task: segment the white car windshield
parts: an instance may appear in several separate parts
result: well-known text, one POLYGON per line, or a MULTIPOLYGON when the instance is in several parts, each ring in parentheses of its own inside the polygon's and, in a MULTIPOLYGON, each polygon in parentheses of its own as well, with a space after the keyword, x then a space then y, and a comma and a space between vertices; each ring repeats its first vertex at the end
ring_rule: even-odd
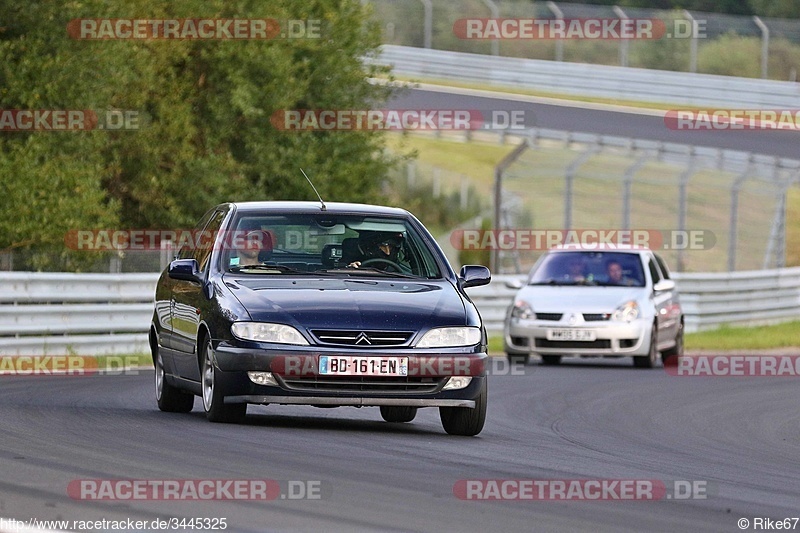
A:
POLYGON ((642 265, 639 254, 603 251, 563 251, 549 253, 542 258, 536 266, 529 280, 529 284, 538 285, 625 286, 632 287, 645 287, 645 279, 642 265))

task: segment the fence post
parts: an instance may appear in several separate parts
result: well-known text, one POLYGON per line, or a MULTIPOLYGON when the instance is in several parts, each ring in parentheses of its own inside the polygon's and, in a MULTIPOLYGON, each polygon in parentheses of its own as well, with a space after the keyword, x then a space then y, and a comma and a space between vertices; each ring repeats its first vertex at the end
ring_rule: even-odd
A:
MULTIPOLYGON (((800 171, 796 172, 794 176, 787 179, 781 180, 776 166, 775 174, 776 184, 778 188, 777 199, 770 235, 767 252, 765 254, 763 269, 770 268, 769 263, 770 255, 774 258, 773 264, 771 268, 785 268, 786 236, 786 203, 789 186, 800 177, 800 171)), ((779 164, 776 160, 775 165, 779 164)))
MULTIPOLYGON (((521 142, 516 148, 508 154, 495 166, 494 173, 494 230, 498 231, 501 229, 503 217, 502 202, 502 180, 503 174, 508 167, 515 162, 528 147, 527 139, 521 142)), ((490 253, 490 264, 492 272, 499 273, 499 250, 495 246, 490 253)))
POLYGON ((424 24, 423 28, 424 36, 424 48, 429 49, 432 47, 432 0, 420 0, 424 7, 424 24))
MULTIPOLYGON (((492 18, 496 19, 500 18, 499 8, 494 2, 493 0, 483 0, 484 4, 488 7, 491 13, 492 18)), ((491 53, 494 57, 499 55, 499 39, 492 39, 491 46, 491 53)))
POLYGON ((697 22, 688 10, 683 10, 684 15, 691 21, 692 32, 690 44, 690 64, 689 71, 694 73, 697 72, 698 37, 699 29, 697 22))
MULTIPOLYGON (((628 63, 629 41, 626 39, 620 39, 620 47, 619 51, 620 61, 620 66, 627 67, 628 63)), ((612 8, 615 13, 621 20, 625 20, 629 18, 625 13, 620 7, 615 5, 612 8)))
POLYGON ((752 160, 752 153, 748 158, 748 162, 747 166, 736 178, 731 189, 731 202, 729 226, 728 262, 728 271, 731 272, 735 270, 737 242, 738 238, 738 214, 739 194, 751 170, 752 160))
POLYGON ((564 220, 564 230, 569 230, 572 226, 572 191, 574 178, 579 167, 600 150, 600 146, 595 144, 582 153, 574 160, 569 164, 565 172, 564 220))
POLYGON ((112 255, 109 260, 109 273, 114 274, 121 273, 121 256, 119 252, 112 255))
MULTIPOLYGON (((686 168, 680 175, 679 180, 679 192, 678 231, 685 235, 686 229, 687 208, 688 196, 688 182, 691 176, 694 172, 694 167, 695 163, 693 154, 690 154, 690 158, 686 168)), ((684 258, 684 251, 682 247, 678 249, 677 266, 677 271, 682 273, 685 269, 684 258)))
POLYGON ((174 255, 174 251, 173 242, 170 240, 164 240, 160 242, 160 266, 162 271, 167 268, 169 264, 173 259, 174 255))
MULTIPOLYGON (((555 61, 563 61, 563 39, 556 39, 555 48, 555 61)), ((548 1, 547 6, 559 21, 564 19, 563 13, 561 10, 553 1, 548 1)))
POLYGON ((770 33, 769 29, 758 16, 753 16, 754 21, 761 31, 762 35, 761 60, 761 78, 765 80, 768 76, 768 59, 769 47, 770 33))

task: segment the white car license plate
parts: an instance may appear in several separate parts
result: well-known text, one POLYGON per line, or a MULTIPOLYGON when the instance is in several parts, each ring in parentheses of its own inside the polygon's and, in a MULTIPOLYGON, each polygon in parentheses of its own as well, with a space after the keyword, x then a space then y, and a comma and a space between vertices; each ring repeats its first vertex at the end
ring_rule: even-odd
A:
POLYGON ((596 336, 595 331, 579 329, 548 329, 546 334, 547 340, 554 341, 592 341, 596 340, 596 336))
POLYGON ((319 356, 319 375, 361 376, 408 376, 408 357, 371 357, 349 356, 319 356))

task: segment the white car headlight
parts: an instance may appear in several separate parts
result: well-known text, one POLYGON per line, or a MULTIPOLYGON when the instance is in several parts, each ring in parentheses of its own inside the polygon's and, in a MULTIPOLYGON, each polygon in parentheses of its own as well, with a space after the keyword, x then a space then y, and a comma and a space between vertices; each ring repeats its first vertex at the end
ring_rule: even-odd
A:
POLYGON ((447 347, 470 346, 477 344, 481 341, 481 332, 479 328, 475 327, 446 327, 432 329, 425 334, 417 344, 417 348, 436 348, 447 347))
POLYGON ((301 345, 309 345, 307 341, 294 327, 282 324, 253 322, 234 322, 231 327, 232 334, 239 339, 260 342, 301 345))
POLYGON ((629 301, 618 307, 614 312, 612 316, 612 320, 618 321, 631 322, 639 316, 639 307, 636 301, 629 301))
POLYGON ((531 306, 526 301, 522 300, 516 300, 513 305, 511 312, 511 317, 521 319, 527 320, 535 318, 535 315, 531 306))

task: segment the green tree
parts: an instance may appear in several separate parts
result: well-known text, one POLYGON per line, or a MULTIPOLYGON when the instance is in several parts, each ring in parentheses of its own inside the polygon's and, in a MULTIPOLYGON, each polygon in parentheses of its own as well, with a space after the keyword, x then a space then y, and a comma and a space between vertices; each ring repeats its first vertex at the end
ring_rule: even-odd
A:
POLYGON ((369 9, 356 0, 191 1, 174 4, 153 0, 135 0, 113 5, 97 0, 49 4, 7 0, 0 7, 0 109, 64 109, 131 110, 140 114, 140 126, 136 131, 103 131, 0 133, 0 178, 4 191, 0 212, 0 249, 63 244, 63 230, 95 227, 170 228, 190 226, 212 204, 232 200, 313 199, 313 194, 298 168, 305 168, 327 201, 376 201, 381 199, 379 185, 394 160, 384 153, 384 136, 374 132, 283 132, 272 126, 269 119, 276 111, 288 109, 364 109, 380 106, 390 93, 386 87, 369 83, 368 78, 387 73, 385 68, 367 64, 380 45, 378 28, 369 23, 369 9), (256 40, 76 40, 66 34, 69 20, 85 18, 129 18, 133 16, 143 19, 225 18, 321 20, 319 38, 256 40))

